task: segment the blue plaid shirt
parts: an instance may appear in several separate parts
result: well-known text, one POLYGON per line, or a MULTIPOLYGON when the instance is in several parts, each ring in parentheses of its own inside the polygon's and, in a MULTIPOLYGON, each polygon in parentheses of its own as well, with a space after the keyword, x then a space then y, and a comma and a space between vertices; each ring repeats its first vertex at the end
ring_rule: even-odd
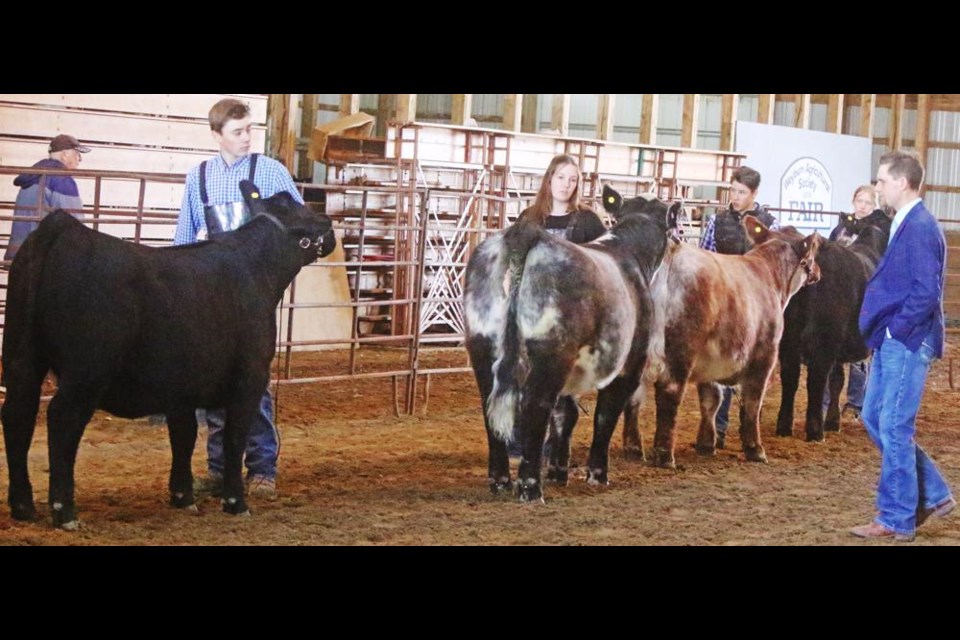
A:
MULTIPOLYGON (((239 183, 249 177, 250 161, 250 154, 236 161, 233 166, 227 166, 221 155, 218 154, 206 163, 206 185, 208 204, 213 205, 244 200, 239 188, 239 183)), ((196 242, 199 233, 206 230, 204 214, 204 205, 200 198, 199 179, 199 165, 189 172, 187 176, 182 204, 174 237, 174 245, 180 245, 196 242)), ((304 202, 285 166, 273 159, 262 155, 258 157, 254 181, 263 197, 267 198, 281 191, 288 191, 300 204, 304 202)))
MULTIPOLYGON (((701 237, 699 243, 700 248, 713 252, 717 252, 715 237, 715 227, 716 213, 708 219, 707 224, 701 237)), ((779 221, 775 219, 769 228, 775 231, 780 229, 779 221)))

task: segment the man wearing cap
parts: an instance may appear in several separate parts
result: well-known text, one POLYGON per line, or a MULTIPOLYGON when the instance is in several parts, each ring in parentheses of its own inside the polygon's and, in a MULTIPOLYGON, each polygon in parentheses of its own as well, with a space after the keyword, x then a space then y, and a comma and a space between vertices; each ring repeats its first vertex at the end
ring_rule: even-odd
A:
MULTIPOLYGON (((251 117, 248 105, 236 99, 226 98, 216 103, 209 112, 209 122, 212 134, 220 148, 220 153, 188 172, 181 209, 174 237, 174 244, 179 245, 206 239, 220 233, 234 230, 251 218, 239 189, 239 183, 246 179, 254 182, 265 199, 281 191, 288 191, 296 201, 303 204, 303 200, 284 165, 268 157, 250 153, 251 139, 251 117)), ((269 391, 265 390, 259 412, 250 426, 244 456, 247 473, 248 494, 268 498, 276 497, 275 482, 279 449, 279 435, 273 421, 272 401, 269 391)), ((224 468, 223 432, 225 409, 206 410, 208 430, 208 476, 197 480, 194 490, 209 491, 216 497, 222 489, 224 468)))
MULTIPOLYGON (((30 218, 43 217, 48 213, 59 208, 67 210, 82 220, 84 216, 78 211, 83 207, 76 182, 71 176, 61 175, 52 175, 42 176, 38 174, 25 173, 16 177, 13 184, 20 188, 15 204, 14 217, 21 218, 30 218), (41 181, 43 188, 42 209, 38 209, 41 199, 41 181)), ((74 136, 62 134, 54 137, 49 146, 49 156, 33 165, 33 168, 71 170, 77 169, 82 159, 81 154, 89 152, 90 148, 82 145, 74 136)), ((8 248, 4 256, 4 260, 12 260, 26 238, 39 224, 37 220, 15 220, 13 224, 8 248)))

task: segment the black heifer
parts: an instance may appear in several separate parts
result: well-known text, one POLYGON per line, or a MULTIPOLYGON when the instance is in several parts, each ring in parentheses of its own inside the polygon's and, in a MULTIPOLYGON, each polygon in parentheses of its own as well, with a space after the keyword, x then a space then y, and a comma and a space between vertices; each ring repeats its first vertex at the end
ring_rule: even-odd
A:
MULTIPOLYGON (((617 192, 605 187, 603 199, 616 201, 619 222, 608 234, 581 247, 551 235, 536 225, 522 222, 480 244, 471 258, 466 273, 465 301, 467 346, 480 392, 489 447, 489 481, 494 494, 512 488, 506 442, 514 437, 514 422, 523 445, 518 481, 520 501, 542 500, 541 473, 542 446, 550 414, 561 395, 574 396, 599 388, 594 431, 588 462, 588 480, 592 483, 607 483, 609 441, 622 409, 638 386, 645 362, 652 310, 649 284, 661 260, 681 206, 636 198, 624 203, 617 192)), ((558 450, 550 477, 565 483, 573 420, 559 420, 562 427, 553 447, 558 450)))
POLYGON ((858 327, 858 319, 866 285, 886 248, 891 220, 879 209, 861 220, 844 222, 857 237, 849 246, 830 241, 824 243, 817 258, 821 274, 820 282, 802 289, 791 301, 784 313, 785 326, 779 349, 782 398, 777 423, 777 436, 788 436, 792 434, 795 395, 798 387, 801 363, 806 363, 808 368, 807 386, 806 441, 823 441, 825 431, 840 431, 839 395, 844 381, 842 363, 861 361, 869 355, 858 327), (822 400, 829 375, 831 382, 831 402, 824 422, 822 400))
POLYGON ((269 365, 275 351, 275 310, 286 287, 303 266, 332 251, 336 243, 328 217, 313 214, 284 192, 262 201, 251 182, 243 182, 240 187, 255 218, 241 229, 198 244, 158 249, 129 243, 88 229, 71 216, 59 210, 48 215, 26 241, 11 266, 2 359, 6 399, 1 413, 9 472, 9 502, 14 519, 30 519, 36 513, 26 460, 34 431, 42 382, 49 370, 57 375, 58 389, 48 408, 49 498, 54 524, 71 530, 78 525, 74 500, 74 466, 79 442, 95 408, 126 418, 166 413, 173 457, 169 486, 174 507, 193 506, 191 459, 197 434, 196 408, 226 408, 224 511, 235 514, 246 512, 241 475, 241 457, 248 429, 269 381, 269 365))

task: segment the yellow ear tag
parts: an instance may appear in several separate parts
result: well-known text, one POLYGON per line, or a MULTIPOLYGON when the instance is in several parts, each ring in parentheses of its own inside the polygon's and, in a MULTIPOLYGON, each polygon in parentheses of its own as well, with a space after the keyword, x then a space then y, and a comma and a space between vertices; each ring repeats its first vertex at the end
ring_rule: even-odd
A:
POLYGON ((260 197, 259 193, 255 192, 253 192, 250 197, 254 199, 256 199, 260 197))
POLYGON ((608 202, 611 204, 613 204, 615 202, 615 198, 611 196, 611 197, 608 198, 608 202))
POLYGON ((755 233, 760 233, 762 230, 763 229, 759 226, 758 226, 756 227, 755 228, 755 233))

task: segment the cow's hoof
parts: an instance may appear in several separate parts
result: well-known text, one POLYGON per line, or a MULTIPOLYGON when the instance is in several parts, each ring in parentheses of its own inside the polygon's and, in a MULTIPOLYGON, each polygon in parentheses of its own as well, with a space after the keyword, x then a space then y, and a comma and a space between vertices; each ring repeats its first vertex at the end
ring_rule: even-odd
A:
POLYGON ((824 423, 823 428, 824 432, 841 432, 841 426, 839 421, 835 422, 828 421, 824 423))
POLYGON ((77 519, 75 508, 71 505, 65 505, 59 502, 55 502, 52 507, 52 513, 53 527, 62 528, 69 531, 76 530, 79 526, 77 519))
POLYGON ((755 447, 744 447, 743 450, 747 461, 754 462, 760 462, 764 463, 769 462, 762 446, 759 445, 755 447))
POLYGON ((170 503, 172 507, 184 509, 195 505, 195 498, 192 492, 182 493, 171 493, 170 503))
POLYGON ((194 503, 183 508, 185 512, 191 515, 199 515, 200 513, 198 506, 194 503))
POLYGON ((518 480, 518 497, 520 502, 529 503, 544 503, 541 484, 535 477, 526 479, 518 480))
POLYGON ((248 508, 243 499, 233 498, 222 499, 223 512, 233 515, 250 515, 248 508))
POLYGON ((625 459, 632 460, 640 461, 642 462, 646 460, 643 448, 641 447, 634 446, 630 446, 623 449, 623 455, 625 459))
POLYGON ((28 521, 33 520, 36 516, 36 509, 32 501, 24 503, 17 503, 11 504, 11 514, 14 519, 20 521, 28 521))
POLYGON ((716 446, 712 445, 702 444, 698 443, 694 445, 696 453, 702 456, 714 456, 716 452, 716 446))
POLYGON ((567 468, 555 466, 549 466, 547 472, 547 480, 552 481, 561 486, 566 486, 568 483, 569 472, 567 468))
POLYGON ((608 485, 608 476, 606 470, 599 468, 588 468, 587 473, 587 483, 591 485, 608 485))
POLYGON ((806 442, 823 442, 825 438, 823 432, 806 432, 806 442))
POLYGON ((662 468, 675 469, 676 465, 673 453, 669 450, 660 448, 655 448, 654 453, 653 462, 655 466, 662 468))
POLYGON ((488 478, 488 481, 491 493, 495 496, 502 495, 511 495, 513 492, 513 484, 509 477, 502 477, 498 479, 488 478))

